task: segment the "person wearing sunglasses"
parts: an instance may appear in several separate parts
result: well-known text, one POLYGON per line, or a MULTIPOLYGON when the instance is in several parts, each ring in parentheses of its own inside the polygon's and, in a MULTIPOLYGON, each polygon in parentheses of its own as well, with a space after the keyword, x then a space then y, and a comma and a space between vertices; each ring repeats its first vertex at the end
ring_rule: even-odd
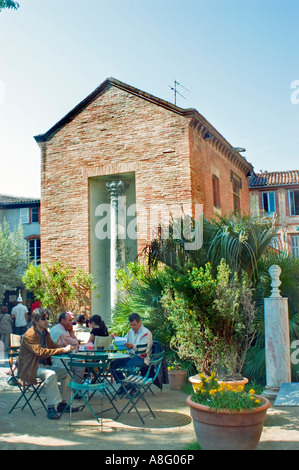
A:
MULTIPOLYGON (((71 380, 64 366, 56 367, 52 365, 51 357, 56 355, 68 353, 76 348, 70 344, 64 347, 59 346, 52 340, 48 330, 49 310, 42 308, 37 308, 32 313, 32 320, 33 326, 27 330, 21 342, 18 365, 18 376, 27 383, 37 383, 36 378, 44 379, 48 409, 47 417, 50 419, 59 419, 60 415, 65 408, 70 396, 70 393, 67 384, 71 380), (58 382, 61 384, 59 389, 58 382)), ((72 412, 79 411, 79 408, 72 408, 72 412)))

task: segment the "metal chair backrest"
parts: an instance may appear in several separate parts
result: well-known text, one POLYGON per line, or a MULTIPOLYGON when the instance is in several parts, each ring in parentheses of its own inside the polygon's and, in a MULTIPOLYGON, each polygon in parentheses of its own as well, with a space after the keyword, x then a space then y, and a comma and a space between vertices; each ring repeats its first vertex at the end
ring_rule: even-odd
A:
POLYGON ((161 366, 161 364, 164 356, 164 352, 160 352, 162 353, 152 354, 151 357, 150 362, 149 362, 147 371, 144 377, 145 381, 151 378, 153 382, 157 377, 161 366), (153 377, 151 377, 152 370, 154 373, 153 377))
MULTIPOLYGON (((108 367, 109 363, 108 358, 108 354, 103 354, 96 356, 98 360, 95 360, 95 356, 86 356, 86 354, 75 353, 70 356, 70 369, 75 368, 85 368, 88 374, 93 373, 98 381, 100 376, 103 372, 105 372, 108 367)), ((73 381, 75 380, 73 376, 73 381)))
POLYGON ((19 335, 14 334, 10 334, 10 346, 16 348, 16 347, 20 347, 21 343, 21 336, 19 335))
POLYGON ((111 335, 107 335, 109 336, 95 336, 94 343, 95 348, 100 348, 109 349, 110 346, 112 342, 112 338, 111 335))

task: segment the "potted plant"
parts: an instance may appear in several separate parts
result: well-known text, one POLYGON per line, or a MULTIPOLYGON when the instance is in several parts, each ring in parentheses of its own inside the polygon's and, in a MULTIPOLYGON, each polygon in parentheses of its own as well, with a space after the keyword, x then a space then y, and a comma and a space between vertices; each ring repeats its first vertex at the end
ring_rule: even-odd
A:
POLYGON ((173 390, 182 390, 185 381, 187 370, 183 368, 180 362, 173 362, 172 364, 167 367, 168 371, 169 384, 169 388, 173 390))
MULTIPOLYGON (((236 380, 246 382, 241 374, 247 351, 252 343, 255 335, 254 323, 255 311, 252 288, 247 275, 244 271, 240 278, 235 274, 234 275, 226 262, 222 260, 214 274, 210 262, 199 268, 191 266, 184 273, 170 279, 167 287, 162 298, 162 302, 167 312, 169 320, 175 328, 176 334, 172 337, 171 346, 177 350, 178 355, 181 360, 192 360, 199 374, 204 373, 208 378, 212 371, 216 371, 219 380, 227 381, 236 380)), ((199 384, 201 379, 198 374, 195 378, 199 384)), ((194 376, 188 378, 191 382, 194 376)))
POLYGON ((202 381, 196 392, 187 398, 187 403, 190 407, 194 428, 199 445, 204 450, 251 450, 255 449, 259 442, 267 410, 270 406, 270 402, 264 397, 255 394, 253 388, 248 392, 241 388, 234 389, 217 381, 216 374, 212 373, 208 378, 203 374, 201 374, 202 381))

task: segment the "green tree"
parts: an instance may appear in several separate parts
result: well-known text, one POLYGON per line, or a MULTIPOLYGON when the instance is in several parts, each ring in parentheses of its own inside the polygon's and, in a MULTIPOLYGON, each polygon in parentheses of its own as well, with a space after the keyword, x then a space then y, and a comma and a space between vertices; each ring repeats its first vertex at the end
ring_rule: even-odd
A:
POLYGON ((0 12, 4 9, 13 9, 17 10, 19 7, 20 6, 18 2, 11 0, 0 0, 0 12))
POLYGON ((30 264, 23 278, 23 281, 27 289, 33 292, 36 299, 40 300, 43 307, 48 307, 52 315, 52 320, 57 321, 58 317, 61 312, 69 311, 78 312, 80 307, 90 304, 91 291, 95 289, 95 285, 93 285, 92 278, 90 274, 79 268, 74 270, 68 265, 63 266, 58 260, 50 265, 46 264, 44 268, 30 264))
POLYGON ((26 243, 23 237, 23 229, 21 223, 12 230, 11 230, 10 225, 5 218, 1 224, 0 222, 0 299, 2 300, 5 290, 9 288, 15 288, 22 285, 21 278, 25 270, 27 264, 26 243))

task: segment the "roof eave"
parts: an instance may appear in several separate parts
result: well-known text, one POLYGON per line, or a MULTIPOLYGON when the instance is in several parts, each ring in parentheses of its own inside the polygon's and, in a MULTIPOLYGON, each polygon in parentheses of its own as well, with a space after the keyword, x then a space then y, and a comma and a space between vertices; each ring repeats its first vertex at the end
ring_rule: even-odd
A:
POLYGON ((102 93, 109 84, 124 90, 130 93, 140 97, 179 114, 186 115, 195 111, 191 108, 187 109, 180 108, 168 102, 143 91, 119 81, 111 77, 112 78, 108 78, 83 100, 61 119, 45 133, 33 136, 37 143, 49 141, 55 133, 59 131, 62 127, 68 123, 84 109, 90 103, 102 93))
POLYGON ((101 93, 102 93, 109 84, 126 91, 127 92, 151 102, 168 110, 180 115, 197 121, 206 129, 213 134, 214 138, 219 140, 229 153, 231 157, 237 160, 241 165, 248 177, 253 171, 253 167, 242 155, 235 151, 231 144, 194 108, 181 108, 169 102, 156 97, 146 92, 140 90, 132 86, 119 81, 114 78, 108 78, 91 93, 53 126, 45 133, 33 136, 37 143, 41 143, 49 141, 60 129, 68 123, 76 116, 101 93))

